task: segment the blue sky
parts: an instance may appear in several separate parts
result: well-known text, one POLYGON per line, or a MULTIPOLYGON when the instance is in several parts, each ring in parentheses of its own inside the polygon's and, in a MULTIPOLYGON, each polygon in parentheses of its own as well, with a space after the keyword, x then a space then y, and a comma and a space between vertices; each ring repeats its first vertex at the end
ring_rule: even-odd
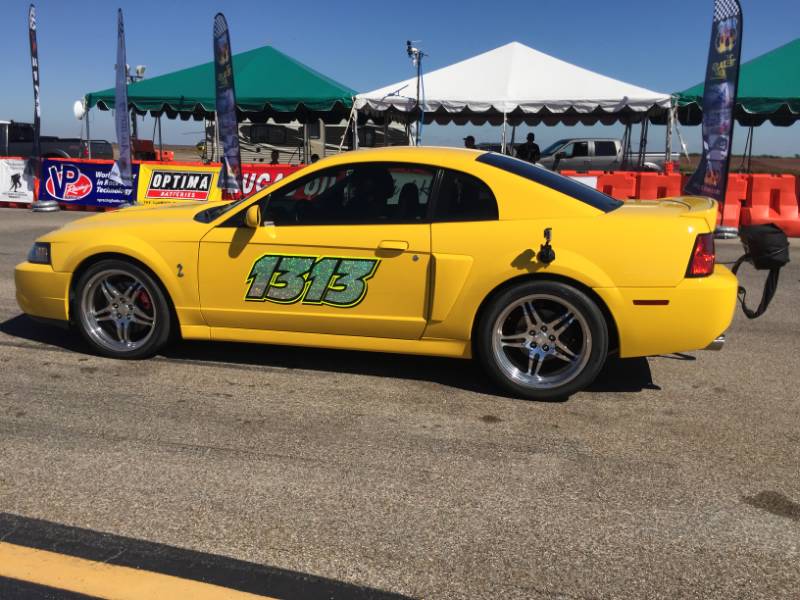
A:
MULTIPOLYGON (((338 81, 364 92, 411 76, 413 71, 404 49, 406 39, 418 40, 429 56, 426 67, 429 71, 515 40, 583 67, 657 91, 669 92, 687 88, 703 79, 708 46, 712 0, 673 0, 669 2, 528 0, 499 3, 461 1, 391 2, 273 2, 238 0, 226 3, 219 0, 119 2, 39 0, 38 10, 43 134, 77 136, 81 127, 72 114, 72 104, 85 93, 113 86, 117 7, 124 8, 129 64, 146 64, 149 77, 212 59, 211 29, 214 14, 222 9, 228 19, 234 53, 269 43, 338 81)), ((31 120, 31 88, 26 21, 27 1, 3 0, 0 75, 0 119, 31 120)), ((752 58, 800 36, 800 0, 741 0, 745 19, 743 60, 752 58)), ((788 129, 766 126, 756 130, 755 153, 800 154, 800 124, 788 129)), ((498 141, 500 128, 430 127, 425 128, 425 143, 458 144, 467 133, 475 133, 479 141, 498 141)), ((165 122, 164 133, 167 142, 193 144, 201 137, 199 123, 165 122)), ((543 146, 560 137, 585 134, 586 128, 542 127, 536 129, 537 139, 543 146)), ((97 113, 92 119, 92 137, 114 138, 111 113, 97 113)), ((682 130, 691 150, 699 147, 700 127, 682 130)), ((587 130, 597 136, 619 136, 620 128, 598 126, 587 130)), ((651 147, 663 148, 663 128, 651 128, 651 147)), ((736 129, 735 152, 744 145, 744 130, 736 129)), ((152 133, 151 122, 139 131, 152 133)))

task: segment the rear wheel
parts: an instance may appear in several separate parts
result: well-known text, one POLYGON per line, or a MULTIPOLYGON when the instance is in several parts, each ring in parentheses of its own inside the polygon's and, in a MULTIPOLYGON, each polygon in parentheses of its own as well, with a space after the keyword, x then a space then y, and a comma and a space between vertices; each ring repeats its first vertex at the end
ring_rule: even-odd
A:
POLYGON ((602 313, 595 303, 583 292, 564 283, 549 281, 531 281, 518 284, 502 292, 491 301, 478 326, 476 341, 476 355, 489 375, 503 388, 516 395, 531 399, 543 400, 566 397, 588 386, 601 370, 608 352, 608 329, 602 313))
POLYGON ((78 328, 85 339, 99 354, 115 358, 134 359, 152 356, 165 345, 169 338, 171 326, 171 315, 168 302, 161 288, 151 275, 136 265, 122 260, 110 259, 95 263, 83 273, 76 285, 75 306, 78 328))

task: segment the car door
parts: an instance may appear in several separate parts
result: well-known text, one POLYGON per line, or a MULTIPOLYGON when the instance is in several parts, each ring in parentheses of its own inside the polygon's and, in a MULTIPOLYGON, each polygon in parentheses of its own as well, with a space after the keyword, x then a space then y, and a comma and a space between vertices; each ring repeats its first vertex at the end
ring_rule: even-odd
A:
POLYGON ((618 169, 620 165, 618 159, 619 155, 618 142, 611 140, 595 140, 593 143, 594 148, 592 169, 597 170, 613 170, 618 169))
POLYGON ((428 203, 437 169, 409 164, 355 163, 314 172, 276 190, 260 200, 263 225, 255 229, 244 226, 244 209, 209 232, 200 243, 199 282, 202 314, 211 327, 336 334, 407 339, 419 339, 425 327, 430 263, 430 230, 428 203))
POLYGON ((589 142, 586 140, 576 140, 559 150, 559 154, 564 154, 558 165, 558 170, 568 170, 585 171, 591 169, 589 150, 589 142))

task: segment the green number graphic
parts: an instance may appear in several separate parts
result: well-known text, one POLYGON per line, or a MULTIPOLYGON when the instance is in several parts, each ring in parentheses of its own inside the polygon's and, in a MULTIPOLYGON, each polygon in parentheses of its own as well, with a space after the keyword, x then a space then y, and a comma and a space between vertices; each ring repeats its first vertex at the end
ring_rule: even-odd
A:
POLYGON ((373 276, 376 269, 378 261, 374 260, 348 259, 342 259, 339 264, 336 275, 330 284, 323 300, 325 304, 338 307, 345 307, 354 306, 360 302, 366 294, 367 288, 366 280, 373 276))
POLYGON ((271 279, 276 266, 280 257, 272 255, 265 255, 256 260, 246 281, 250 283, 245 299, 259 301, 263 299, 271 279))
POLYGON ((310 284, 303 300, 304 303, 312 303, 317 304, 322 302, 329 285, 336 271, 339 262, 339 258, 320 258, 314 265, 309 276, 310 284))
POLYGON ((263 255, 255 261, 246 280, 248 287, 245 297, 246 301, 269 302, 289 304, 301 301, 305 304, 323 304, 339 308, 354 307, 363 300, 367 292, 367 280, 373 277, 381 260, 338 257, 318 257, 287 255, 263 255))
POLYGON ((283 256, 272 278, 265 298, 278 303, 295 303, 304 295, 306 283, 305 277, 314 262, 314 257, 283 256))

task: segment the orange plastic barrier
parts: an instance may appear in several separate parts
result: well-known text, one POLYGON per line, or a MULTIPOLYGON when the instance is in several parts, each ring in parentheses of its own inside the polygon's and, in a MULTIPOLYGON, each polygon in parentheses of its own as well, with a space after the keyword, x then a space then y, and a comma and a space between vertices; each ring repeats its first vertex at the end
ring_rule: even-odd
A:
POLYGON ((597 186, 598 191, 602 192, 617 199, 622 200, 632 199, 637 197, 637 174, 630 172, 605 172, 598 175, 597 186))
POLYGON ((800 236, 800 218, 798 202, 797 179, 791 175, 750 174, 751 182, 749 198, 742 210, 741 221, 742 225, 774 223, 782 229, 790 236, 800 236))
POLYGON ((682 179, 680 173, 662 173, 644 172, 638 174, 638 183, 637 198, 642 199, 658 199, 668 197, 680 196, 682 188, 681 183, 682 179))
POLYGON ((721 206, 717 218, 717 226, 738 229, 740 224, 742 204, 747 201, 748 195, 750 177, 745 174, 730 174, 729 177, 724 201, 721 206))

